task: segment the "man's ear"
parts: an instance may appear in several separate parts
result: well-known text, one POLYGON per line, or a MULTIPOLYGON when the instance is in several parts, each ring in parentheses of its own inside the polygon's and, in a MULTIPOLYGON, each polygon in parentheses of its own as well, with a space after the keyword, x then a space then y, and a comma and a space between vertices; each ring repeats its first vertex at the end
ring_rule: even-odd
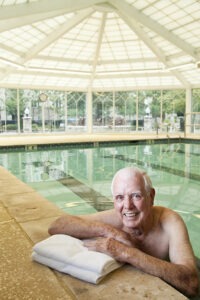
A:
POLYGON ((152 207, 154 205, 155 191, 154 187, 153 189, 152 187, 150 193, 151 201, 152 207))

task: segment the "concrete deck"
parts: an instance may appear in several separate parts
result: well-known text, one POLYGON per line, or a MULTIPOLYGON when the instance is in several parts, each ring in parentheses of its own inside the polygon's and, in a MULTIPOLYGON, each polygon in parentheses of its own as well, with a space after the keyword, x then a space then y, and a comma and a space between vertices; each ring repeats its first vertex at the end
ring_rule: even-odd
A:
POLYGON ((64 212, 49 202, 32 189, 20 181, 6 170, 0 166, 0 241, 1 257, 0 280, 0 299, 3 300, 27 300, 55 300, 59 299, 64 300, 94 300, 98 300, 124 299, 128 300, 139 299, 167 299, 182 300, 187 298, 170 286, 158 278, 149 275, 139 271, 130 266, 126 265, 110 274, 98 285, 90 284, 52 270, 31 260, 32 245, 48 237, 47 229, 50 223, 56 218, 64 212))
MULTIPOLYGON (((155 134, 142 132, 134 133, 102 133, 90 134, 84 133, 80 134, 70 133, 54 134, 50 133, 40 134, 26 134, 3 136, 5 135, 0 135, 0 147, 7 146, 11 146, 34 145, 38 145, 57 144, 80 143, 87 143, 104 142, 127 141, 151 140, 168 139, 177 139, 184 138, 184 133, 163 133, 155 134)), ((189 138, 199 139, 200 135, 193 135, 189 138)))

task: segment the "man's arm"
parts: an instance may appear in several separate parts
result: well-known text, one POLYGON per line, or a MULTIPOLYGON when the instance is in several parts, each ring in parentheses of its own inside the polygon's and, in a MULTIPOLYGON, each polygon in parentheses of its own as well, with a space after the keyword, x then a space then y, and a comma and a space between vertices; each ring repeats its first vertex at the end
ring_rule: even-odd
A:
POLYGON ((92 250, 94 250, 109 254, 117 260, 123 262, 128 263, 145 272, 158 277, 162 279, 186 295, 191 297, 196 295, 198 292, 199 281, 198 280, 198 275, 195 263, 195 259, 193 253, 189 240, 186 228, 181 218, 177 214, 172 214, 164 226, 169 236, 169 254, 170 262, 154 257, 142 251, 142 248, 130 247, 112 238, 101 238, 94 241, 86 241, 85 246, 92 250))
MULTIPOLYGON (((77 216, 66 214, 60 217, 53 222, 50 226, 48 231, 50 235, 59 234, 65 234, 81 239, 87 238, 102 237, 109 237, 117 240, 125 244, 129 245, 133 245, 133 241, 130 241, 130 237, 129 234, 111 225, 113 221, 111 221, 115 214, 113 210, 104 214, 98 213, 93 215, 87 216, 77 216), (109 221, 107 224, 107 218, 109 221)), ((116 223, 116 221, 113 222, 116 223)))

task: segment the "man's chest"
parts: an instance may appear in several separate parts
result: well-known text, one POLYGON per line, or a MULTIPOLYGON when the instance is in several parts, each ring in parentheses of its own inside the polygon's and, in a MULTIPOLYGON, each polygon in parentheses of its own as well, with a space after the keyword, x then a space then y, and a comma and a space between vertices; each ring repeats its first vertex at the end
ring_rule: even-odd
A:
POLYGON ((167 237, 165 234, 158 231, 159 232, 157 232, 150 234, 139 241, 139 245, 140 249, 146 253, 158 258, 163 259, 167 259, 169 255, 169 242, 167 237))

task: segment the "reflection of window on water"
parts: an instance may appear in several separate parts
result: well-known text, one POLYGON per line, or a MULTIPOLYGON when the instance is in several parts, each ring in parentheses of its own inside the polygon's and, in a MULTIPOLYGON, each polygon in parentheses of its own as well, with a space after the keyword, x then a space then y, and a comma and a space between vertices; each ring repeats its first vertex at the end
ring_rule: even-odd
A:
POLYGON ((55 166, 53 162, 49 161, 45 161, 44 163, 43 161, 43 169, 41 174, 41 178, 42 180, 46 180, 50 179, 51 181, 51 179, 58 180, 66 177, 66 173, 58 168, 52 168, 53 164, 55 166))

